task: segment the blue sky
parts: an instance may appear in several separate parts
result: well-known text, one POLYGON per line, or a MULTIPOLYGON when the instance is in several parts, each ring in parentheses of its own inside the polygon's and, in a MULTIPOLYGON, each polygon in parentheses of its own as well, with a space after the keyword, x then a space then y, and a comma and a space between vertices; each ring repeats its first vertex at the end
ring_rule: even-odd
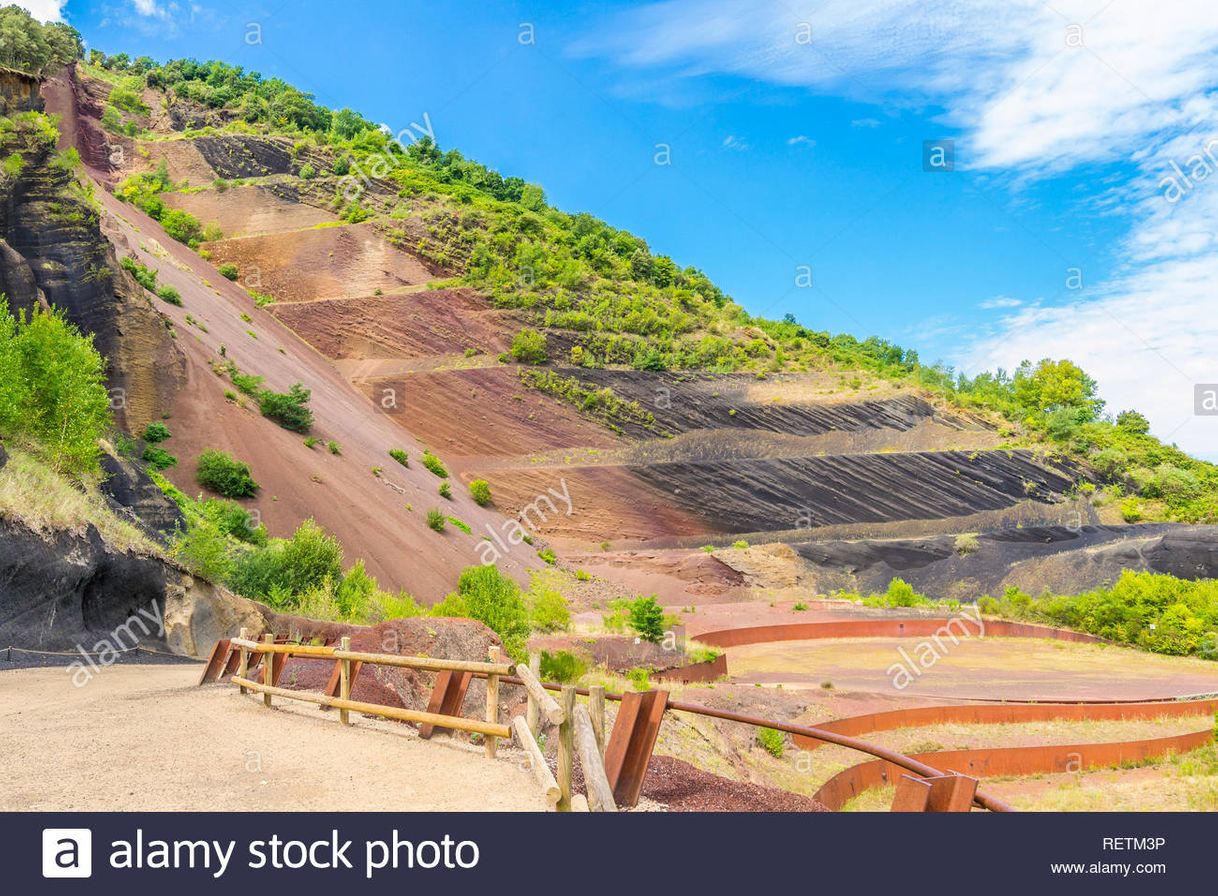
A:
POLYGON ((1030 0, 851 0, 807 4, 742 0, 674 0, 662 3, 422 3, 380 0, 341 4, 312 0, 224 3, 207 0, 38 0, 79 28, 89 44, 109 52, 222 59, 290 81, 332 107, 349 106, 398 130, 427 114, 441 145, 542 185, 554 205, 588 211, 646 238, 655 250, 701 268, 751 311, 777 317, 789 312, 812 327, 888 338, 970 372, 1047 356, 1075 358, 1096 376, 1113 410, 1135 405, 1149 412, 1156 433, 1198 454, 1218 458, 1218 419, 1193 414, 1195 384, 1217 382, 1218 183, 1197 176, 1174 202, 1165 197, 1171 161, 1204 175, 1190 157, 1218 164, 1214 94, 1218 81, 1218 12, 1209 0, 1061 0, 1050 5, 1030 0), (954 142, 954 171, 924 171, 924 142, 954 142), (812 288, 795 286, 804 265, 812 269, 812 288))

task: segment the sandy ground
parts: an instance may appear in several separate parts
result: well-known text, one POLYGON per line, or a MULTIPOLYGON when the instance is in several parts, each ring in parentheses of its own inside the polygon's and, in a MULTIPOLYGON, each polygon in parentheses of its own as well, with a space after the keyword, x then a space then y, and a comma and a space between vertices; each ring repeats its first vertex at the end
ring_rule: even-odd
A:
MULTIPOLYGON (((952 646, 902 691, 908 696, 1025 700, 1050 699, 1110 700, 1142 700, 1218 692, 1218 670, 1209 662, 1193 658, 1162 656, 1119 647, 1019 638, 973 638, 952 646)), ((734 647, 728 651, 729 670, 734 681, 799 688, 817 688, 827 681, 840 689, 895 693, 893 667, 902 664, 909 669, 919 641, 915 639, 870 638, 817 641, 795 641, 734 647)))
POLYGON ((439 734, 432 742, 420 741, 410 727, 353 716, 353 727, 344 730, 333 715, 304 704, 280 701, 269 711, 256 696, 242 696, 229 686, 195 687, 198 666, 121 665, 104 669, 84 687, 73 687, 66 668, 23 669, 0 674, 0 811, 135 811, 242 810, 265 811, 542 811, 545 805, 517 750, 501 750, 498 760, 487 760, 480 748, 456 744, 439 734))

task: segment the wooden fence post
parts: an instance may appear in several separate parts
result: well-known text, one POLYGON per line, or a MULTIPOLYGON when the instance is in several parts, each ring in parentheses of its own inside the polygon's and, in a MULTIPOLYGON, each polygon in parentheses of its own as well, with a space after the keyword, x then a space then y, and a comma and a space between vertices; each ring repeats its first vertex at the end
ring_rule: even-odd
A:
POLYGON ((560 811, 569 812, 572 807, 572 778, 574 755, 574 708, 576 700, 576 688, 572 685, 563 685, 561 692, 561 706, 564 716, 559 726, 558 765, 558 781, 560 789, 560 798, 556 808, 560 811))
MULTIPOLYGON (((343 700, 350 700, 351 690, 351 660, 343 658, 340 662, 340 678, 339 697, 343 700)), ((350 725, 348 709, 340 709, 339 713, 340 725, 350 725)), ((350 651, 350 637, 342 637, 340 641, 340 651, 350 651)))
MULTIPOLYGON (((273 686, 274 653, 268 652, 263 655, 264 684, 268 686, 273 686)), ((267 645, 274 645, 274 633, 268 633, 263 635, 263 643, 267 645)), ((272 695, 268 692, 264 692, 264 704, 267 708, 272 706, 272 695)))
POLYGON ((598 751, 603 759, 605 752, 605 689, 603 685, 591 685, 589 689, 589 713, 597 745, 598 751))
POLYGON ((608 782, 588 711, 583 705, 574 707, 575 735, 589 807, 592 812, 617 812, 611 786, 608 782))
MULTIPOLYGON (((248 670, 248 649, 244 646, 240 646, 240 661, 237 676, 243 679, 247 676, 248 670)), ((248 637, 248 628, 242 627, 239 633, 239 639, 245 641, 248 637)), ((248 693, 248 689, 242 685, 239 689, 241 694, 244 695, 248 693)))
MULTIPOLYGON (((486 722, 493 724, 498 724, 499 697, 499 675, 491 673, 487 675, 486 698, 486 722)), ((495 759, 497 750, 497 738, 493 735, 485 735, 485 750, 487 758, 495 759)), ((488 652, 491 663, 500 663, 500 648, 496 646, 491 646, 488 652)))
MULTIPOLYGON (((526 719, 529 730, 535 737, 539 731, 539 708, 538 703, 530 691, 528 695, 526 719)), ((540 658, 538 653, 532 652, 529 657, 528 667, 534 677, 539 679, 539 672, 540 658)))

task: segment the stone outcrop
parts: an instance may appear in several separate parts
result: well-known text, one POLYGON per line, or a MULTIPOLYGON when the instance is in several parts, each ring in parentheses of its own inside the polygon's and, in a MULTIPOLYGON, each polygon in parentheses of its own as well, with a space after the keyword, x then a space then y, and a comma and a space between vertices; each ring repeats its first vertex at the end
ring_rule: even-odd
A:
POLYGON ((43 102, 38 79, 28 74, 12 69, 0 67, 0 114, 5 115, 29 111, 43 111, 43 102))

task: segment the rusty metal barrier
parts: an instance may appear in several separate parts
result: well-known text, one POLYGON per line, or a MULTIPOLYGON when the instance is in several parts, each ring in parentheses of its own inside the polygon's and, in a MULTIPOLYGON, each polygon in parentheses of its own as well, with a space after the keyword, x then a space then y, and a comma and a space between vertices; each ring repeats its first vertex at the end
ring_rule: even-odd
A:
MULTIPOLYGON (((957 636, 979 637, 983 633, 967 631, 967 626, 976 624, 971 618, 927 618, 915 617, 902 619, 869 619, 800 623, 788 623, 717 630, 690 635, 698 641, 716 647, 730 647, 780 641, 876 637, 926 637, 953 632, 952 626, 965 626, 966 631, 956 631, 957 636)), ((1041 638, 1086 643, 1109 643, 1104 639, 1086 633, 1032 624, 983 618, 984 636, 1032 638, 1041 638)))
MULTIPOLYGON (((881 731, 941 724, 1011 724, 1025 722, 1043 721, 1147 719, 1212 714, 1218 711, 1218 699, 1188 701, 1123 703, 1094 702, 1060 703, 995 703, 936 705, 884 711, 847 717, 817 724, 820 729, 855 736, 881 731)), ((818 739, 795 735, 794 740, 799 749, 812 751, 824 744, 818 739)))
MULTIPOLYGON (((1171 754, 1188 752, 1214 741, 1214 728, 1210 727, 1201 731, 1155 739, 1106 743, 1015 747, 935 752, 918 754, 910 758, 918 762, 933 762, 939 766, 978 778, 1077 771, 1082 769, 1072 767, 1081 758, 1084 763, 1083 768, 1100 768, 1118 766, 1127 762, 1142 762, 1171 754)), ((816 792, 815 798, 832 811, 838 811, 850 800, 869 790, 897 783, 905 766, 877 759, 865 762, 844 770, 831 778, 816 792)))

